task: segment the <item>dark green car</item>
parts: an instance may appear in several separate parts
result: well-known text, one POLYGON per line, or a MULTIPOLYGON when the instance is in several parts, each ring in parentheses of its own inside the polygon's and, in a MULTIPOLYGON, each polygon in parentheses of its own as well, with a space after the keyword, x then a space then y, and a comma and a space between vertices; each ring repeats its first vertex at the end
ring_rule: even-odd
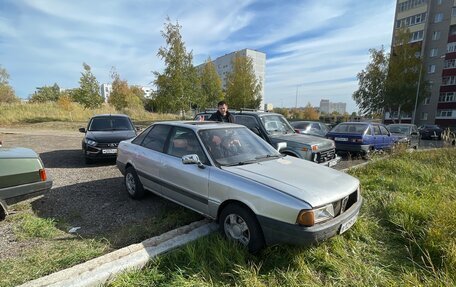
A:
POLYGON ((0 220, 4 219, 7 214, 7 204, 13 204, 18 202, 41 194, 50 190, 52 186, 52 180, 48 179, 46 173, 44 166, 40 158, 36 152, 27 148, 8 148, 0 147, 0 220))

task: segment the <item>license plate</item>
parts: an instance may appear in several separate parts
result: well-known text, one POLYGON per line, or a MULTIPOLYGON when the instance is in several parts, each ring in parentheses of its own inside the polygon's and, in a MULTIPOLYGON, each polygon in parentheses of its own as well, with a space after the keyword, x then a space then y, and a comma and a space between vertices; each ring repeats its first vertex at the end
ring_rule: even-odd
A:
POLYGON ((104 154, 115 154, 117 153, 117 149, 103 149, 102 152, 104 154))
POLYGON ((353 226, 357 219, 358 214, 357 214, 351 218, 347 221, 341 225, 340 229, 339 234, 341 234, 348 230, 349 228, 353 226))
POLYGON ((337 141, 348 141, 348 138, 339 137, 335 137, 334 140, 337 141))

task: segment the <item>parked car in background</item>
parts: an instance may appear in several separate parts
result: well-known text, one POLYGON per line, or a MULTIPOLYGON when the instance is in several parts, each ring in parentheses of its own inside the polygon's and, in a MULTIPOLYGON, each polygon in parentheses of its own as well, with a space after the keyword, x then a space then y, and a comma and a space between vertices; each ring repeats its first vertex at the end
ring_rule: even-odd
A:
POLYGON ((417 149, 419 145, 420 139, 420 137, 417 126, 413 124, 391 124, 387 125, 388 130, 395 136, 398 138, 398 143, 405 144, 407 147, 417 149))
POLYGON ((418 127, 420 135, 422 139, 436 139, 440 140, 442 139, 442 135, 443 129, 442 129, 437 125, 428 124, 418 127))
POLYGON ((87 129, 81 127, 79 131, 85 134, 82 141, 82 150, 87 164, 92 163, 94 159, 109 158, 116 158, 117 154, 117 147, 120 141, 132 138, 136 136, 136 130, 130 119, 127 115, 119 114, 103 114, 101 115, 97 115, 91 118, 88 123, 87 129))
POLYGON ((337 151, 359 153, 365 157, 369 157, 370 152, 374 150, 385 150, 393 148, 394 145, 398 138, 390 133, 386 126, 378 123, 356 122, 345 122, 339 124, 330 131, 326 136, 326 137, 335 141, 337 151))
POLYGON ((244 126, 228 123, 190 121, 192 122, 163 122, 153 124, 134 139, 120 142, 118 149, 117 165, 124 177, 126 189, 131 198, 140 199, 149 191, 202 214, 207 217, 218 221, 221 232, 228 238, 239 242, 253 252, 257 251, 265 245, 278 243, 307 244, 320 242, 337 234, 342 234, 354 224, 357 218, 362 202, 358 180, 348 174, 293 157, 283 155, 244 126))
POLYGON ((327 133, 329 130, 326 125, 326 124, 320 122, 312 121, 293 121, 295 122, 290 122, 291 125, 297 133, 304 134, 312 135, 321 137, 325 137, 327 133))
POLYGON ((31 149, 18 147, 14 148, 0 147, 0 220, 4 219, 7 214, 7 206, 18 202, 44 193, 50 190, 52 186, 52 181, 47 176, 43 163, 37 153, 31 149))

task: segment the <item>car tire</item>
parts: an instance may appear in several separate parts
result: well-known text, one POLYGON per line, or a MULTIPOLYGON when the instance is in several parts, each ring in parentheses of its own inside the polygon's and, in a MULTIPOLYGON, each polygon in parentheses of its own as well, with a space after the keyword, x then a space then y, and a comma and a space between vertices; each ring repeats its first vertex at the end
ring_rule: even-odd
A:
POLYGON ((125 172, 124 181, 128 195, 132 198, 136 200, 142 199, 145 195, 145 191, 143 186, 139 179, 138 175, 133 167, 128 167, 125 172))
POLYGON ((230 204, 223 209, 220 216, 219 224, 220 232, 228 239, 238 242, 247 248, 250 253, 255 253, 261 250, 265 245, 263 233, 256 217, 249 209, 238 204, 230 204))

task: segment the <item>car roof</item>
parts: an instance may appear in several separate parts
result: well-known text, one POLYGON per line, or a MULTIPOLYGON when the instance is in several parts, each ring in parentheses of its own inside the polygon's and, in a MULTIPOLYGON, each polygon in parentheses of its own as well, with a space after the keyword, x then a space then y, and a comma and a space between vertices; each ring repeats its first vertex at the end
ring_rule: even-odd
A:
POLYGON ((245 128, 245 126, 237 124, 212 121, 164 121, 160 122, 156 122, 153 124, 158 124, 169 125, 173 126, 189 128, 195 131, 206 129, 230 128, 245 128))
POLYGON ((400 123, 402 124, 397 123, 395 124, 388 124, 388 126, 416 126, 413 124, 409 124, 403 123, 405 124, 400 123))
POLYGON ((92 116, 92 118, 103 117, 122 117, 129 118, 129 116, 124 114, 100 114, 92 116))

